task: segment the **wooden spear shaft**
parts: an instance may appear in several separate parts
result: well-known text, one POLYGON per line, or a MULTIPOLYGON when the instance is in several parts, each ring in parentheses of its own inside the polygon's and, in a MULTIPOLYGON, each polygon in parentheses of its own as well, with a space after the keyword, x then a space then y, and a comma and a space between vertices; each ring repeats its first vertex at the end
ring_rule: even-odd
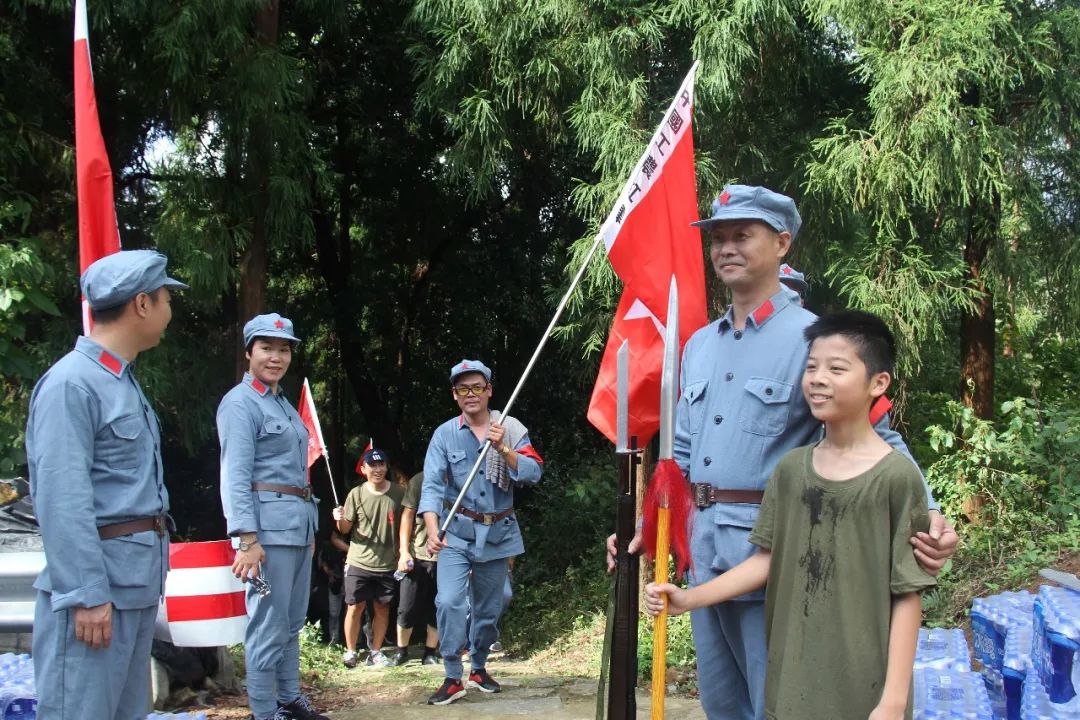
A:
MULTIPOLYGON (((651 716, 652 720, 662 720, 664 715, 666 680, 667 599, 666 593, 663 597, 663 607, 654 620, 654 640, 652 662, 652 679, 651 716)), ((657 525, 655 563, 655 583, 663 583, 668 581, 669 569, 669 510, 665 507, 659 507, 657 511, 657 525)))

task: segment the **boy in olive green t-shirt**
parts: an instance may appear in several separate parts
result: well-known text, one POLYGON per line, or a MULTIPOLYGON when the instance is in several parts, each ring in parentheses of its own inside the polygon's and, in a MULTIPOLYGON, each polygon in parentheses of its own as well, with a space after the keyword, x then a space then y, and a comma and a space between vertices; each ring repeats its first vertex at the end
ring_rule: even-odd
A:
POLYGON ((817 445, 794 449, 781 460, 769 481, 750 541, 761 549, 751 558, 708 583, 684 591, 668 583, 646 586, 646 607, 655 616, 666 592, 672 615, 724 601, 766 586, 767 669, 764 712, 770 720, 809 720, 826 717, 841 720, 910 720, 913 664, 921 616, 920 592, 936 582, 919 567, 910 549, 909 538, 929 527, 925 489, 916 466, 878 437, 869 420, 869 408, 889 388, 896 345, 885 323, 871 314, 847 311, 819 318, 804 331, 811 346, 801 388, 814 416, 825 424, 825 436, 817 445))
POLYGON ((351 490, 343 507, 334 508, 333 515, 338 530, 349 538, 344 585, 344 597, 347 608, 344 626, 346 647, 342 663, 351 668, 357 665, 357 643, 366 604, 371 601, 373 612, 371 652, 365 664, 380 667, 390 666, 390 662, 381 651, 389 621, 389 606, 393 601, 397 583, 393 576, 398 557, 397 523, 401 513, 404 488, 389 481, 388 468, 383 451, 372 448, 363 457, 362 473, 368 480, 351 490))

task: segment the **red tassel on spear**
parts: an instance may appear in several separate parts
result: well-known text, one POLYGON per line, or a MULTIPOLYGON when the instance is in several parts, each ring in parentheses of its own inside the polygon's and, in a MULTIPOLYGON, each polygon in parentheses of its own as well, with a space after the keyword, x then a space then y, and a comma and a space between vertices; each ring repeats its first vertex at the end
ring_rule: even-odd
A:
MULTIPOLYGON (((679 364, 679 312, 677 284, 674 275, 671 281, 665 331, 665 346, 661 385, 660 457, 649 484, 644 504, 643 543, 646 553, 655 559, 655 582, 668 582, 668 557, 671 549, 675 552, 677 575, 681 578, 690 564, 689 531, 691 500, 689 485, 673 458, 674 420, 679 364)), ((664 607, 654 620, 651 717, 656 720, 664 717, 666 663, 667 613, 665 596, 664 607)))

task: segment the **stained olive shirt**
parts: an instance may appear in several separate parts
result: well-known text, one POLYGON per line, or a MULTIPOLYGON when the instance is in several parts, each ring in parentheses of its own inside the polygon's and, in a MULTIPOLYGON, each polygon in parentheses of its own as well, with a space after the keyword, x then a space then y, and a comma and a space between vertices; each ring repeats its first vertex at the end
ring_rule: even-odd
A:
POLYGON ((347 557, 347 564, 374 572, 385 572, 396 570, 398 554, 398 531, 404 488, 391 482, 385 493, 380 494, 373 491, 370 482, 365 482, 351 490, 345 502, 345 518, 353 523, 349 538, 350 542, 347 557))
MULTIPOLYGON (((812 446, 797 448, 783 457, 766 486, 765 498, 749 541, 772 552, 765 604, 768 653, 765 696, 766 717, 775 720, 866 718, 880 700, 886 674, 892 597, 934 586, 935 580, 918 566, 908 541, 914 532, 929 530, 926 493, 919 472, 908 458, 894 450, 868 471, 845 481, 826 480, 813 471, 812 446)), ((906 718, 912 718, 912 705, 909 696, 906 718)))

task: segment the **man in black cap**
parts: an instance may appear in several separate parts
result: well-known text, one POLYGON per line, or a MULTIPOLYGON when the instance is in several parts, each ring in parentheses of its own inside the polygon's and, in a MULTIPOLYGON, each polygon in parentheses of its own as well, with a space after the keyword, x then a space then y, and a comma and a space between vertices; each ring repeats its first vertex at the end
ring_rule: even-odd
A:
POLYGON ((397 589, 397 582, 393 576, 398 560, 398 539, 397 524, 401 514, 404 488, 390 482, 386 455, 378 448, 370 448, 363 456, 362 474, 368 479, 349 492, 344 507, 334 508, 333 515, 338 531, 350 539, 344 583, 346 609, 345 630, 346 651, 342 662, 351 669, 358 663, 357 650, 360 628, 366 604, 371 601, 374 616, 370 654, 366 662, 367 666, 386 667, 392 663, 381 651, 389 623, 389 609, 397 589))

